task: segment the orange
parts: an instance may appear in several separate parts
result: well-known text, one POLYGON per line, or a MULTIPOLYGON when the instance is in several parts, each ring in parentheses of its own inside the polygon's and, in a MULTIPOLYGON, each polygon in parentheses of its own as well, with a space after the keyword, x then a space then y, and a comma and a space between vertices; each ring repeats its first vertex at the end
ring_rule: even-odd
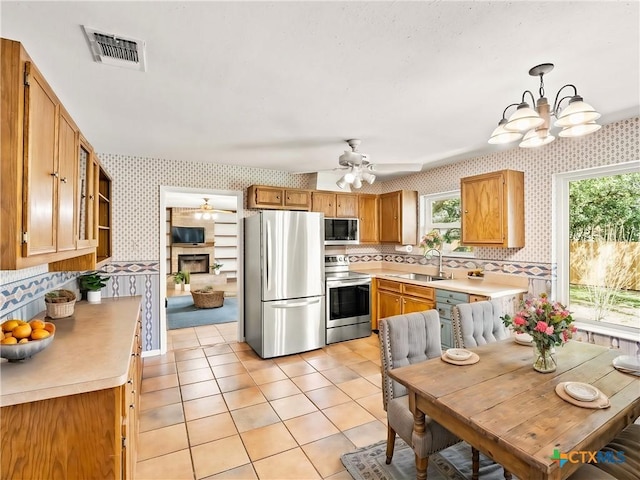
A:
POLYGON ((12 337, 13 336, 12 332, 5 332, 4 334, 4 338, 12 337))
POLYGON ((50 336, 50 334, 47 330, 41 329, 34 329, 31 334, 31 339, 34 340, 38 340, 46 338, 50 336))
POLYGON ((18 342, 18 340, 14 337, 8 337, 1 340, 0 339, 0 344, 10 345, 13 344, 17 344, 18 342))
POLYGON ((26 338, 27 338, 31 335, 32 329, 30 325, 26 323, 24 325, 20 325, 14 328, 12 331, 13 336, 19 339, 26 338))
POLYGON ((18 341, 18 344, 24 344, 29 342, 29 339, 27 338, 23 338, 18 341))
POLYGON ((12 331, 15 327, 19 325, 18 320, 8 320, 3 323, 2 324, 2 330, 6 332, 8 332, 12 331))
POLYGON ((28 322, 31 327, 33 330, 40 329, 44 329, 45 323, 45 322, 39 319, 35 319, 28 322))
POLYGON ((45 322, 45 324, 43 328, 47 331, 52 334, 55 332, 55 326, 54 324, 49 322, 45 322))

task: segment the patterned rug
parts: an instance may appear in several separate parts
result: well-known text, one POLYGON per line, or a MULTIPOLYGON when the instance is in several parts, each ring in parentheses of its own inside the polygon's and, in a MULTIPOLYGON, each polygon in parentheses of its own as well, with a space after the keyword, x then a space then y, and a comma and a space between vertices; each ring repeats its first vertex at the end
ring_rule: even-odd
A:
POLYGON ((207 309, 199 309, 194 306, 191 294, 167 298, 167 326, 168 330, 214 324, 233 322, 238 321, 238 314, 237 297, 225 297, 224 302, 222 307, 207 309))
MULTIPOLYGON (((342 455, 340 459, 354 480, 399 480, 414 479, 416 475, 414 454, 407 444, 400 439, 397 438, 393 459, 390 465, 385 465, 386 453, 386 441, 382 441, 372 445, 342 455)), ((471 448, 466 442, 461 442, 433 455, 429 459, 427 474, 428 480, 471 480, 471 448)), ((504 480, 503 468, 481 454, 480 459, 480 479, 485 480, 504 480)))

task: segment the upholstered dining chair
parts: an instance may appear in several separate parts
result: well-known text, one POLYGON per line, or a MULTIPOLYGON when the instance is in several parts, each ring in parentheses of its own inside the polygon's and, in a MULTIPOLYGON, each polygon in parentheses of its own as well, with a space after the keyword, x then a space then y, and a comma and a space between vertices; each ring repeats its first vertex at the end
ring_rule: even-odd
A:
MULTIPOLYGON (((442 353, 441 349, 440 320, 437 311, 429 310, 384 318, 379 321, 379 333, 381 345, 383 405, 387 415, 388 432, 386 454, 386 464, 391 463, 394 451, 396 434, 414 449, 417 472, 427 472, 429 455, 462 441, 429 417, 425 415, 425 434, 419 437, 413 434, 414 418, 409 408, 407 389, 386 374, 389 370, 439 357, 442 353)), ((478 466, 473 472, 477 478, 478 466)))
MULTIPOLYGON (((470 348, 498 341, 507 338, 510 334, 500 318, 504 313, 503 305, 501 300, 491 300, 468 303, 462 303, 453 306, 452 317, 452 326, 454 334, 454 343, 457 348, 470 348)), ((472 447, 472 461, 474 466, 479 464, 479 451, 472 447)), ((510 480, 513 476, 505 468, 504 473, 505 479, 510 480)))
POLYGON ((509 332, 503 323, 500 317, 504 315, 504 311, 502 300, 498 300, 483 301, 468 303, 462 303, 454 306, 452 314, 452 326, 454 334, 454 343, 457 348, 471 348, 505 339, 509 336, 509 332))

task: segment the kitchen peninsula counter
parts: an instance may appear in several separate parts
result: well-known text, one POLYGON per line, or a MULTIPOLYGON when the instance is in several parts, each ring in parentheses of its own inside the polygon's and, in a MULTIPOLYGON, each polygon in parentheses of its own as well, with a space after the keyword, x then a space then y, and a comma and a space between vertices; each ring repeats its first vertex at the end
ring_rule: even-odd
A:
MULTIPOLYGON (((48 348, 23 361, 0 363, 1 386, 0 433, 2 437, 0 478, 51 479, 84 478, 133 478, 135 466, 141 368, 141 296, 106 299, 96 305, 81 301, 75 305, 75 313, 71 317, 53 320, 56 326, 55 338, 48 348)), ((36 317, 44 318, 44 312, 36 317)))
POLYGON ((103 299, 101 303, 91 304, 84 301, 76 303, 74 316, 53 320, 44 317, 45 312, 35 317, 54 323, 56 327, 55 338, 49 346, 29 359, 18 362, 9 362, 3 358, 0 364, 0 406, 2 407, 116 387, 126 383, 140 307, 141 296, 103 299))
POLYGON ((457 274, 462 277, 463 273, 454 273, 454 278, 449 280, 424 281, 415 279, 410 279, 396 276, 409 273, 416 273, 428 275, 435 275, 433 271, 415 268, 411 269, 397 269, 384 266, 375 268, 367 268, 360 265, 352 265, 351 270, 368 274, 375 278, 384 278, 390 280, 435 288, 445 290, 496 298, 524 293, 528 291, 528 283, 526 278, 488 273, 480 279, 455 278, 457 274))

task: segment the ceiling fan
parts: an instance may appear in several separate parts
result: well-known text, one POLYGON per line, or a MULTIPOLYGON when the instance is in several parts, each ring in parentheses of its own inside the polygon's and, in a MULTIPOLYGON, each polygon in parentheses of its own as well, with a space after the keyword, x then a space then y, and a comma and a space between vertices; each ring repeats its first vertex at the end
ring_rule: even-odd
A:
POLYGON ((362 140, 356 139, 349 139, 347 142, 352 151, 346 150, 339 158, 339 165, 338 169, 349 170, 335 183, 343 190, 347 185, 351 185, 355 188, 361 188, 363 180, 370 184, 374 183, 376 177, 375 172, 383 173, 386 172, 397 172, 401 171, 414 172, 422 170, 422 164, 374 164, 369 161, 369 156, 357 150, 362 140))
POLYGON ((234 211, 228 210, 224 210, 216 209, 211 205, 209 203, 209 198, 203 196, 204 203, 200 205, 199 210, 194 213, 194 217, 197 219, 205 219, 203 220, 213 219, 217 218, 217 213, 235 213, 234 211))

